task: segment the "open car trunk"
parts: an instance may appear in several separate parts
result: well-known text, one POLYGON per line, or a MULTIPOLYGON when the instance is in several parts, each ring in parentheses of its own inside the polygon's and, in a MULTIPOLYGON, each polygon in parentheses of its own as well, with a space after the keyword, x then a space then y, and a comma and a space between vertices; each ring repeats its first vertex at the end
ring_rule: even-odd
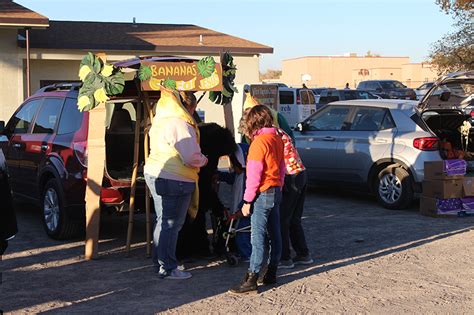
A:
POLYGON ((450 74, 441 78, 433 84, 432 88, 425 95, 418 105, 418 109, 421 114, 422 119, 430 129, 440 140, 440 150, 441 156, 445 159, 457 159, 474 160, 474 129, 468 127, 473 124, 474 102, 473 96, 474 90, 474 71, 468 71, 450 74), (466 129, 468 136, 462 134, 462 129, 466 129))
POLYGON ((444 159, 454 159, 456 158, 468 160, 474 160, 474 131, 471 127, 469 134, 469 139, 466 147, 466 139, 461 136, 460 128, 465 121, 471 121, 471 116, 463 113, 458 110, 446 110, 440 109, 438 110, 429 110, 422 113, 422 118, 431 131, 435 133, 440 140, 439 146, 441 157, 444 159))
MULTIPOLYGON (((134 147, 137 100, 115 100, 114 102, 107 103, 106 108, 107 112, 106 123, 107 128, 105 137, 106 149, 106 171, 109 178, 123 182, 130 182, 132 177, 134 154, 134 147)), ((143 142, 144 138, 142 127, 141 130, 139 146, 138 180, 144 180, 143 176, 144 154, 143 142)))

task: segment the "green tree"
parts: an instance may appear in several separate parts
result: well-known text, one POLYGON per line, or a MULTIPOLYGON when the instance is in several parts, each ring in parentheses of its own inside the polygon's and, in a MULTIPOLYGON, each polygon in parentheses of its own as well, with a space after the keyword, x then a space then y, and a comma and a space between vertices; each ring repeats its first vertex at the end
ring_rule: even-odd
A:
POLYGON ((466 70, 470 70, 474 69, 474 26, 473 22, 474 14, 474 0, 436 0, 436 2, 446 14, 453 15, 455 31, 445 35, 438 41, 433 44, 430 54, 431 62, 436 68, 439 74, 455 71, 466 70))

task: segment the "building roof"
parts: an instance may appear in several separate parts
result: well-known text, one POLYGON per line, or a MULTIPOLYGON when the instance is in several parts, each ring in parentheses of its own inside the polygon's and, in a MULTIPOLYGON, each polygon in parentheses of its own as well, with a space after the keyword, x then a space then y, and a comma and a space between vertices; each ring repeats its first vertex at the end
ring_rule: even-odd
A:
POLYGON ((48 27, 49 23, 49 19, 46 17, 40 14, 11 1, 13 0, 0 0, 0 27, 4 26, 11 27, 39 27, 41 28, 48 27))
POLYGON ((204 53, 226 51, 237 53, 257 54, 262 53, 273 53, 273 48, 247 40, 208 29, 194 25, 180 24, 155 24, 133 23, 99 22, 57 21, 50 21, 49 29, 39 30, 32 30, 30 34, 30 44, 32 48, 54 49, 79 49, 102 50, 127 50, 169 52, 189 52, 204 53))
POLYGON ((344 59, 342 58, 349 59, 365 59, 363 58, 370 59, 383 59, 387 58, 400 59, 404 58, 405 59, 410 57, 406 56, 378 56, 380 55, 374 56, 362 56, 364 55, 358 56, 353 56, 355 55, 350 56, 336 55, 330 56, 332 55, 329 55, 325 56, 305 56, 290 58, 285 59, 282 61, 289 61, 301 59, 315 58, 332 59, 338 59, 336 58, 344 59))

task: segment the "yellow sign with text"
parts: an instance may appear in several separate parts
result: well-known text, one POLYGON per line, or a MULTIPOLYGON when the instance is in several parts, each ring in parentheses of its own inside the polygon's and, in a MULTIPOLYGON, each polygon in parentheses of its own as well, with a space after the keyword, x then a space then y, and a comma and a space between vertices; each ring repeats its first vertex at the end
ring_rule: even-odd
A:
POLYGON ((147 70, 151 76, 148 80, 141 81, 142 90, 147 91, 157 91, 167 81, 168 84, 175 85, 177 90, 182 91, 222 91, 222 69, 221 64, 216 63, 214 71, 206 77, 202 76, 198 69, 197 61, 195 62, 142 62, 142 67, 148 67, 147 70))

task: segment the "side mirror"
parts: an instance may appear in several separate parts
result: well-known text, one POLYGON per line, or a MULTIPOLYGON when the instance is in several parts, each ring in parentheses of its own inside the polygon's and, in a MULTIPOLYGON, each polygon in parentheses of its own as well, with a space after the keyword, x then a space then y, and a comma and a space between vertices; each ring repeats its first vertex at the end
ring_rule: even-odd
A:
POLYGON ((449 91, 444 91, 440 94, 439 99, 444 102, 448 101, 451 95, 451 92, 449 91))
POLYGON ((0 134, 4 134, 5 128, 5 123, 4 121, 0 121, 0 134))
POLYGON ((297 124, 295 130, 302 133, 304 132, 306 128, 305 129, 305 124, 302 122, 301 122, 297 124))

